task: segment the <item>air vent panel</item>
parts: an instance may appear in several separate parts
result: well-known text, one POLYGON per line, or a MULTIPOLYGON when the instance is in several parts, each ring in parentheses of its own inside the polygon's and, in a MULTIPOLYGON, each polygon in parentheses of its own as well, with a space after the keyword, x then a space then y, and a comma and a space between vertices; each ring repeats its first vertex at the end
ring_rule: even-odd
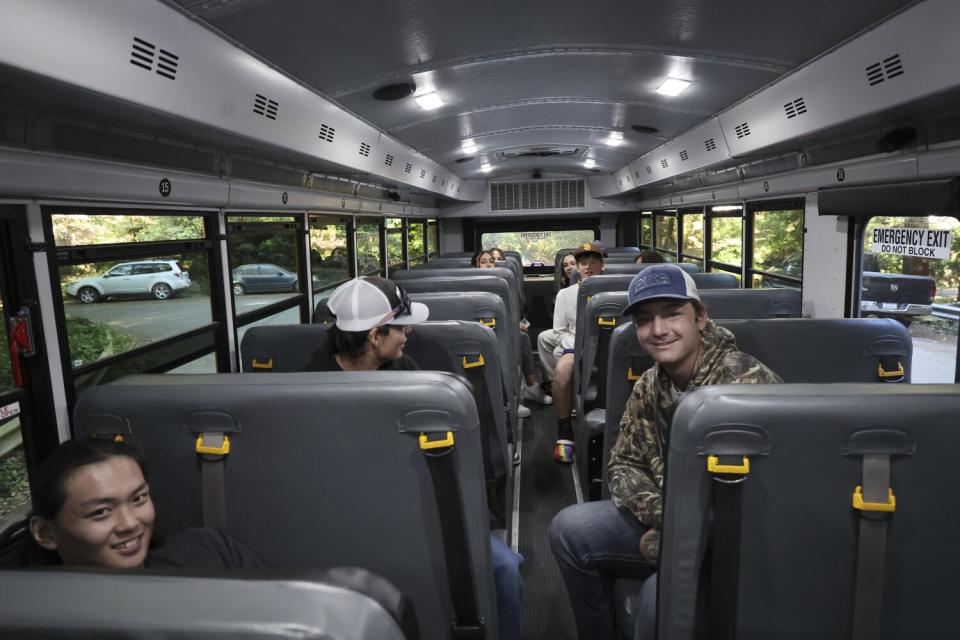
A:
POLYGON ((651 167, 650 166, 646 166, 645 168, 646 172, 648 175, 652 175, 653 171, 651 167))
POLYGON ((156 47, 152 44, 134 36, 132 46, 130 63, 146 70, 152 71, 154 60, 156 47))
POLYGON ((175 81, 179 63, 179 57, 178 55, 160 48, 156 74, 175 81))
POLYGON ((904 70, 900 54, 895 54, 865 68, 867 80, 871 87, 904 74, 904 70))
POLYGON ((438 178, 437 174, 433 174, 432 177, 432 184, 434 184, 437 182, 438 178))
POLYGON ((325 124, 322 124, 319 134, 320 139, 329 143, 333 142, 336 129, 325 124))
POLYGON ((426 177, 426 170, 424 169, 423 168, 420 172, 420 179, 425 179, 426 177))
POLYGON ((394 162, 394 156, 390 154, 386 154, 384 161, 385 166, 392 166, 394 162))
POLYGON ((412 163, 406 163, 405 165, 404 172, 408 174, 410 174, 412 170, 413 166, 412 163))
POLYGON ((372 147, 367 143, 361 142, 359 150, 359 155, 365 157, 369 157, 370 152, 372 147))
POLYGON ((807 113, 807 110, 804 99, 802 97, 787 103, 783 106, 788 120, 807 113))
POLYGON ((660 164, 663 169, 667 169, 669 165, 668 164, 668 160, 666 159, 661 159, 660 164))
POLYGON ((750 135, 750 131, 748 123, 743 123, 736 126, 735 131, 737 138, 740 139, 750 135))
POLYGON ((255 94, 253 110, 255 114, 260 115, 272 120, 276 120, 277 118, 279 105, 275 100, 269 99, 267 97, 260 94, 255 94))
POLYGON ((717 146, 714 138, 710 138, 704 141, 704 145, 707 151, 711 152, 717 149, 717 146))
POLYGON ((687 150, 681 150, 679 154, 680 159, 685 162, 689 160, 689 154, 687 150))
POLYGON ((175 80, 179 65, 179 56, 141 38, 134 36, 131 51, 130 63, 142 69, 149 71, 155 70, 156 74, 171 80, 175 80))
POLYGON ((491 211, 535 210, 584 208, 584 180, 537 180, 525 182, 490 183, 491 211))

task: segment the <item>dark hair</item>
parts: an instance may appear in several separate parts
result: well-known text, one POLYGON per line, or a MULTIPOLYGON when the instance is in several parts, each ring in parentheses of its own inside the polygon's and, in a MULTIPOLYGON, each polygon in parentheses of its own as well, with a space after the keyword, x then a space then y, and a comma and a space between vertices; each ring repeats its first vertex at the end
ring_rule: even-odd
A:
MULTIPOLYGON (((339 354, 351 360, 354 360, 362 356, 366 348, 366 342, 369 331, 360 331, 352 332, 344 331, 333 325, 330 329, 329 335, 331 356, 339 354)), ((389 325, 384 325, 376 328, 379 335, 386 335, 389 331, 389 325)))
POLYGON ((493 258, 492 250, 480 249, 474 253, 471 259, 471 266, 475 268, 479 268, 479 261, 480 257, 484 254, 490 254, 491 258, 493 258))
MULTIPOLYGON (((563 266, 563 261, 564 263, 566 257, 575 255, 570 251, 561 255, 559 259, 560 263, 560 280, 561 288, 566 288, 571 284, 570 279, 567 275, 563 266)), ((575 261, 576 264, 576 258, 575 261)))
POLYGON ((61 444, 40 466, 32 484, 33 506, 31 514, 53 520, 62 507, 66 499, 66 483, 69 476, 78 469, 85 466, 105 462, 114 457, 128 457, 138 465, 145 479, 148 475, 144 458, 140 451, 129 444, 108 439, 71 439, 61 444))
POLYGON ((635 263, 638 262, 646 264, 649 263, 665 263, 666 261, 663 255, 657 251, 649 249, 641 251, 636 258, 635 263))
POLYGON ((503 259, 506 259, 506 255, 503 250, 497 247, 492 247, 487 251, 490 252, 492 257, 496 260, 496 256, 493 255, 493 252, 498 252, 502 257, 503 255, 503 259))

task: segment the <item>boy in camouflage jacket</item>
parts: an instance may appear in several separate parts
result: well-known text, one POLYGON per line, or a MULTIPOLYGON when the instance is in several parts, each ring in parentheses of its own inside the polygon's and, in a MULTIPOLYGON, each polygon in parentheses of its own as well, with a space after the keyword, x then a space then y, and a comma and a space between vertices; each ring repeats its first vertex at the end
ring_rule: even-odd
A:
POLYGON ((550 527, 551 545, 563 574, 581 639, 618 639, 613 598, 613 580, 620 577, 647 579, 638 606, 635 638, 653 637, 655 614, 655 576, 662 523, 662 493, 671 419, 681 398, 692 388, 715 384, 779 383, 780 378, 752 356, 738 351, 733 334, 709 320, 692 278, 675 265, 651 265, 636 275, 631 283, 624 315, 631 315, 639 343, 656 363, 637 381, 625 409, 608 468, 608 480, 613 501, 592 502, 568 507, 556 516, 550 527))

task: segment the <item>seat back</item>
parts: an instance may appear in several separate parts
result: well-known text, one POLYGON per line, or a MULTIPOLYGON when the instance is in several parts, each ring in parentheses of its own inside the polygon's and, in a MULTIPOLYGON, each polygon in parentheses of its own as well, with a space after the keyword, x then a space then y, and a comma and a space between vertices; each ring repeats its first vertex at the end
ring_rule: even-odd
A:
MULTIPOLYGON (((890 319, 786 319, 716 320, 717 324, 730 330, 735 336, 739 350, 755 357, 789 383, 890 382, 909 383, 912 354, 912 339, 902 324, 890 319)), ((604 441, 603 469, 604 479, 610 451, 619 433, 619 425, 629 394, 640 375, 654 363, 640 346, 632 325, 623 325, 616 329, 611 339, 607 378, 607 407, 604 441)), ((605 481, 601 490, 608 495, 605 481)))
MULTIPOLYGON (((656 263, 636 263, 632 261, 623 262, 619 261, 607 261, 604 270, 604 274, 609 275, 634 274, 656 263)), ((681 263, 675 263, 675 265, 688 273, 692 275, 701 273, 699 266, 691 262, 685 262, 681 263)))
POLYGON ((606 249, 608 257, 623 255, 636 257, 641 251, 639 247, 631 246, 623 246, 621 247, 609 247, 606 249))
POLYGON ((241 371, 250 373, 269 372, 303 372, 308 370, 308 364, 315 353, 326 356, 330 351, 328 334, 331 323, 308 325, 268 325, 254 326, 246 331, 241 341, 240 350, 241 371))
POLYGON ((416 279, 443 277, 477 277, 478 275, 500 277, 507 282, 513 298, 509 303, 513 306, 513 312, 519 324, 519 319, 522 315, 522 298, 520 290, 522 286, 522 278, 518 279, 516 274, 512 268, 505 266, 498 266, 488 269, 477 269, 472 267, 456 268, 443 268, 400 270, 394 273, 392 278, 401 284, 406 289, 406 282, 416 279))
POLYGON ((391 615, 371 596, 324 579, 323 572, 279 572, 254 579, 234 571, 200 577, 185 575, 154 575, 149 572, 101 573, 61 569, 57 571, 0 571, 0 636, 28 640, 72 640, 76 638, 127 638, 133 640, 192 638, 211 640, 241 638, 245 640, 282 640, 290 638, 291 629, 296 629, 297 638, 324 640, 403 640, 407 638, 391 615))
POLYGON ((711 496, 715 485, 706 469, 706 455, 727 455, 731 461, 749 457, 749 472, 741 485, 742 505, 737 639, 750 640, 783 636, 837 640, 850 638, 860 530, 866 521, 883 522, 885 567, 868 587, 882 590, 882 607, 877 638, 941 638, 955 635, 951 611, 957 602, 953 574, 960 561, 955 532, 960 530, 960 512, 939 498, 960 493, 960 476, 953 472, 960 439, 956 424, 960 401, 956 385, 733 385, 697 389, 681 402, 672 423, 659 574, 659 639, 686 640, 694 637, 696 597, 712 511, 711 496), (865 483, 864 458, 868 455, 889 459, 889 483, 895 502, 894 512, 862 511, 852 508, 854 488, 865 483))
POLYGON ((202 461, 194 450, 197 433, 226 433, 231 446, 222 468, 227 530, 246 543, 273 568, 293 568, 353 565, 380 574, 412 599, 424 637, 445 637, 454 618, 448 586, 441 523, 426 455, 420 448, 419 434, 452 434, 455 442, 449 458, 463 507, 463 520, 479 613, 496 629, 489 535, 479 422, 471 390, 460 377, 448 373, 424 371, 133 376, 87 390, 74 408, 75 437, 122 435, 143 448, 151 475, 151 493, 159 515, 155 527, 158 536, 202 524, 202 467, 211 463, 202 461))

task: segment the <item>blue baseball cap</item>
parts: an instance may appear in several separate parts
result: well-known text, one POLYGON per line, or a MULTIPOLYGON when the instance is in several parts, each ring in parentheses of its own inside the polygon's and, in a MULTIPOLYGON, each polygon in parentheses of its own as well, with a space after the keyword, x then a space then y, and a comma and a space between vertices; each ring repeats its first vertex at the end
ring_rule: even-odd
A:
POLYGON ((696 284, 690 275, 674 264, 664 263, 662 264, 653 264, 643 269, 634 276, 628 288, 628 304, 622 313, 623 317, 632 314, 640 303, 654 299, 700 300, 696 284))

